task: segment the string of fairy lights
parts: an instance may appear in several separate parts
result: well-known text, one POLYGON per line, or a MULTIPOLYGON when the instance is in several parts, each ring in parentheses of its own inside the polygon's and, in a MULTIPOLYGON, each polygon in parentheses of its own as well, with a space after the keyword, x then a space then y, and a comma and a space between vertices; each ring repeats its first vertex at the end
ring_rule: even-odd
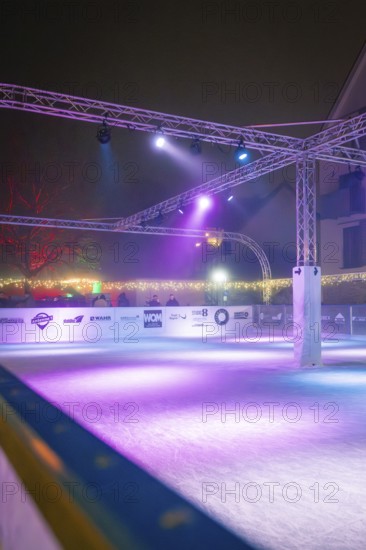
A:
MULTIPOLYGON (((144 291, 172 291, 176 292, 181 291, 197 291, 215 290, 222 287, 222 283, 212 281, 200 280, 142 280, 120 281, 101 281, 96 279, 84 278, 71 278, 63 280, 41 280, 27 281, 30 287, 35 290, 48 289, 55 289, 62 290, 71 287, 81 293, 92 293, 95 285, 99 285, 104 292, 109 292, 125 290, 146 292, 144 291)), ((267 284, 272 295, 278 291, 292 286, 292 279, 288 278, 274 279, 269 280, 265 283, 262 281, 226 281, 224 285, 228 291, 245 291, 262 292, 264 284, 267 284)), ((322 287, 335 286, 356 281, 366 283, 366 272, 364 273, 352 273, 333 275, 322 275, 322 287)), ((10 278, 0 279, 0 288, 4 289, 8 288, 23 289, 25 281, 25 279, 10 278)))

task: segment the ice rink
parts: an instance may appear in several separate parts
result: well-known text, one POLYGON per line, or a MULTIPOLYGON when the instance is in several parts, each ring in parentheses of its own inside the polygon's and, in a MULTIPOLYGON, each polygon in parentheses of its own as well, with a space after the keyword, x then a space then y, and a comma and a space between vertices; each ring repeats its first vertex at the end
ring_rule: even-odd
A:
POLYGON ((108 444, 138 464, 258 548, 272 549, 357 550, 366 547, 366 505, 364 495, 366 488, 366 341, 361 339, 335 341, 323 345, 323 367, 299 370, 294 364, 292 346, 279 340, 272 342, 228 342, 165 338, 154 338, 131 343, 85 344, 35 344, 2 346, 1 363, 48 400, 52 402, 108 444))

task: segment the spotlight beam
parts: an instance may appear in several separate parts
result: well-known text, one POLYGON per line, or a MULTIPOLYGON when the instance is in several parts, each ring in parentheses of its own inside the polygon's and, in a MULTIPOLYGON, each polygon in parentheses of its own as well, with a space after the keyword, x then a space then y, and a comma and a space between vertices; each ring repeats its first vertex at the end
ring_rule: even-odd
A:
POLYGON ((149 220, 157 216, 160 213, 165 214, 178 209, 181 204, 187 205, 193 202, 202 195, 213 195, 249 181, 293 163, 296 159, 296 155, 291 155, 288 153, 274 153, 266 156, 236 170, 231 171, 192 189, 170 198, 155 205, 117 222, 116 227, 121 228, 133 225, 139 225, 143 219, 149 220))

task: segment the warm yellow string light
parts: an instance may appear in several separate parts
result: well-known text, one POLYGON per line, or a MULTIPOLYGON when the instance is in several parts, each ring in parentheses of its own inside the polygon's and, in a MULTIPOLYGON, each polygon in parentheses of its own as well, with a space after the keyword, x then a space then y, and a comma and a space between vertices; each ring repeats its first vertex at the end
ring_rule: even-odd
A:
MULTIPOLYGON (((212 281, 198 280, 191 281, 187 280, 134 280, 132 281, 103 281, 102 284, 104 292, 118 291, 122 289, 126 290, 147 291, 166 291, 171 290, 175 292, 186 290, 199 291, 221 288, 221 284, 212 281)), ((71 286, 81 292, 92 292, 93 285, 98 279, 85 279, 47 280, 38 280, 30 281, 30 285, 32 289, 56 288, 61 290, 71 286)), ((366 282, 366 272, 364 273, 352 273, 336 275, 326 275, 322 276, 322 287, 334 286, 355 281, 366 282)), ((260 291, 263 289, 263 281, 233 281, 224 283, 227 290, 237 290, 260 291)), ((266 282, 270 288, 272 294, 280 289, 287 288, 292 286, 292 279, 272 279, 266 282)), ((24 279, 9 278, 0 279, 0 288, 10 286, 17 288, 23 288, 24 284, 24 279)))

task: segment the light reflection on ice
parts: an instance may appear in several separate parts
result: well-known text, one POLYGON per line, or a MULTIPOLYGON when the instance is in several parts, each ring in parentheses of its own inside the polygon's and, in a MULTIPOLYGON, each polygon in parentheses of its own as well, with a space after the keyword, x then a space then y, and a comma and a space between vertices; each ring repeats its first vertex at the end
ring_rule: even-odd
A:
POLYGON ((323 346, 324 367, 307 370, 294 368, 291 345, 280 341, 264 344, 208 343, 160 339, 155 341, 143 341, 133 346, 62 346, 10 348, 3 362, 38 391, 60 405, 75 401, 75 419, 110 445, 136 462, 218 520, 261 548, 297 550, 363 550, 366 537, 366 509, 364 495, 366 484, 366 410, 363 392, 366 384, 365 348, 360 341, 329 343, 323 346), (242 408, 251 402, 257 403, 263 415, 257 422, 245 421, 242 408), (261 497, 257 502, 247 502, 243 489, 248 482, 260 487, 261 497), (295 503, 284 498, 284 488, 291 483, 300 488, 301 498, 295 503), (278 402, 273 423, 268 418, 265 402, 278 402), (302 410, 298 422, 289 421, 295 410, 285 408, 292 401, 302 410), (203 483, 209 483, 214 492, 203 502, 203 483), (202 418, 204 403, 213 403, 212 414, 202 418), (239 416, 222 414, 233 408, 238 401, 240 406, 239 416), (267 498, 270 483, 276 484, 274 501, 267 498), (101 412, 98 422, 88 421, 88 413, 101 412), (124 408, 128 402, 137 403, 138 409, 124 408), (131 410, 137 422, 129 422, 131 410), (232 493, 238 485, 238 494, 232 493))

